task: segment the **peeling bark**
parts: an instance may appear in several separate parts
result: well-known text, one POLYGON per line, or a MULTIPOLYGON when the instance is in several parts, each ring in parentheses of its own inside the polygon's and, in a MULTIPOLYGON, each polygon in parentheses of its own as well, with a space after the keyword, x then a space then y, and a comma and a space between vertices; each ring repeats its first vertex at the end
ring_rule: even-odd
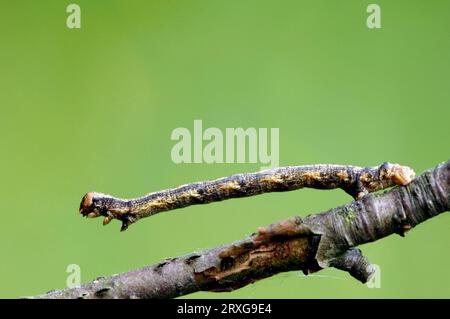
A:
POLYGON ((243 240, 209 250, 163 261, 159 264, 93 281, 81 287, 50 292, 35 298, 170 298, 184 295, 198 291, 229 291, 284 271, 301 270, 307 274, 328 267, 333 267, 349 272, 353 277, 365 283, 373 272, 373 268, 368 261, 355 246, 380 239, 395 233, 402 235, 407 231, 426 220, 450 209, 450 160, 424 173, 408 185, 403 187, 396 187, 382 194, 370 194, 352 203, 301 219, 297 216, 259 229, 253 234, 243 240))

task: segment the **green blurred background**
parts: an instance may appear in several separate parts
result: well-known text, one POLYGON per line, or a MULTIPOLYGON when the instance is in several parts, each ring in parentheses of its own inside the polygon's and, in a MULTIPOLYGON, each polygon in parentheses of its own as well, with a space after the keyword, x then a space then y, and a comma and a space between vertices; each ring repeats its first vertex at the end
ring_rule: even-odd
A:
MULTIPOLYGON (((337 162, 364 166, 389 161, 412 166, 419 173, 449 158, 450 48, 450 1, 377 1, 382 11, 382 29, 371 30, 366 27, 368 1, 266 1, 258 0, 74 1, 81 6, 82 29, 72 31, 65 26, 69 1, 0 1, 0 176, 1 222, 0 297, 6 298, 33 295, 66 285, 66 265, 79 264, 83 282, 150 264, 159 260, 243 238, 260 226, 297 214, 303 216, 351 201, 344 192, 303 190, 191 207, 143 220, 121 234, 117 220, 102 228, 100 219, 86 220, 77 213, 81 197, 89 190, 101 191, 123 197, 132 197, 190 182, 257 170, 262 164, 174 164, 170 158, 172 130, 178 127, 192 128, 194 119, 202 119, 204 127, 280 128, 280 166, 337 162)), ((381 267, 381 289, 369 289, 342 272, 330 268, 306 278, 301 272, 284 273, 230 293, 196 293, 189 297, 223 298, 450 297, 450 215, 444 214, 419 226, 403 239, 396 235, 361 247, 370 260, 381 267)))

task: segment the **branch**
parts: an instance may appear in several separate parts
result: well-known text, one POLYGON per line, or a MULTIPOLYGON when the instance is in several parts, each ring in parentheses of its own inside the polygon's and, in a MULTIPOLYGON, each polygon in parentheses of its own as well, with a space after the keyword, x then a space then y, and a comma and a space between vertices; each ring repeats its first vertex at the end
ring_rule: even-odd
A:
POLYGON ((396 187, 382 194, 370 194, 355 202, 304 218, 295 217, 264 227, 259 228, 257 232, 242 240, 209 250, 163 261, 159 264, 93 281, 81 287, 50 292, 36 298, 170 298, 184 295, 198 291, 227 291, 239 288, 255 281, 284 271, 301 270, 306 274, 328 267, 334 267, 348 272, 354 277, 363 282, 367 281, 373 272, 373 268, 356 246, 383 238, 394 233, 402 235, 409 230, 424 221, 450 209, 450 160, 426 172, 405 187, 396 187))
POLYGON ((132 199, 122 199, 101 193, 93 192, 87 193, 83 198, 80 205, 80 213, 84 216, 92 218, 104 216, 103 225, 107 224, 113 219, 119 219, 122 223, 121 231, 126 230, 129 225, 142 218, 154 215, 159 212, 172 210, 196 204, 204 204, 234 198, 247 197, 269 192, 279 192, 290 191, 306 187, 318 189, 330 189, 341 188, 356 199, 361 198, 368 193, 380 190, 395 185, 406 185, 414 178, 415 174, 413 170, 408 167, 386 162, 378 166, 362 168, 354 166, 336 165, 323 165, 297 166, 278 168, 252 173, 239 174, 210 181, 193 183, 176 188, 148 194, 140 198, 132 199))

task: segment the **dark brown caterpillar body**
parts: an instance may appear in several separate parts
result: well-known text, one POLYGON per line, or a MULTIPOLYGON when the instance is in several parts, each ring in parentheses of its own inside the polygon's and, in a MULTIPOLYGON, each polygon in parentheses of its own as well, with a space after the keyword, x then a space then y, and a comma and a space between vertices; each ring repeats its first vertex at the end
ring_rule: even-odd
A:
POLYGON ((324 164, 303 166, 294 166, 278 168, 252 173, 238 174, 210 181, 192 183, 175 188, 152 193, 136 199, 122 199, 101 193, 91 192, 86 194, 83 198, 80 205, 80 212, 83 216, 92 217, 104 216, 103 225, 107 224, 113 219, 118 219, 122 221, 122 230, 126 229, 129 225, 139 219, 153 215, 159 212, 172 210, 198 204, 205 204, 233 198, 247 197, 270 192, 280 192, 296 190, 304 187, 318 189, 332 189, 341 188, 356 199, 362 198, 365 194, 396 185, 405 185, 412 181, 415 175, 414 171, 408 167, 387 162, 375 167, 363 167, 324 164))

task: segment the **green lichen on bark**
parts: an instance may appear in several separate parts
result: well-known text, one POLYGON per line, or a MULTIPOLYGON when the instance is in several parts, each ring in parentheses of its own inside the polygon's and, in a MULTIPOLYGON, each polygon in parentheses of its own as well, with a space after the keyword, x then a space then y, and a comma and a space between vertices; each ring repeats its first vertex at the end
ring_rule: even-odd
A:
POLYGON ((353 207, 348 207, 345 211, 345 208, 342 213, 344 216, 345 221, 348 223, 352 223, 356 218, 357 214, 352 208, 353 207))

